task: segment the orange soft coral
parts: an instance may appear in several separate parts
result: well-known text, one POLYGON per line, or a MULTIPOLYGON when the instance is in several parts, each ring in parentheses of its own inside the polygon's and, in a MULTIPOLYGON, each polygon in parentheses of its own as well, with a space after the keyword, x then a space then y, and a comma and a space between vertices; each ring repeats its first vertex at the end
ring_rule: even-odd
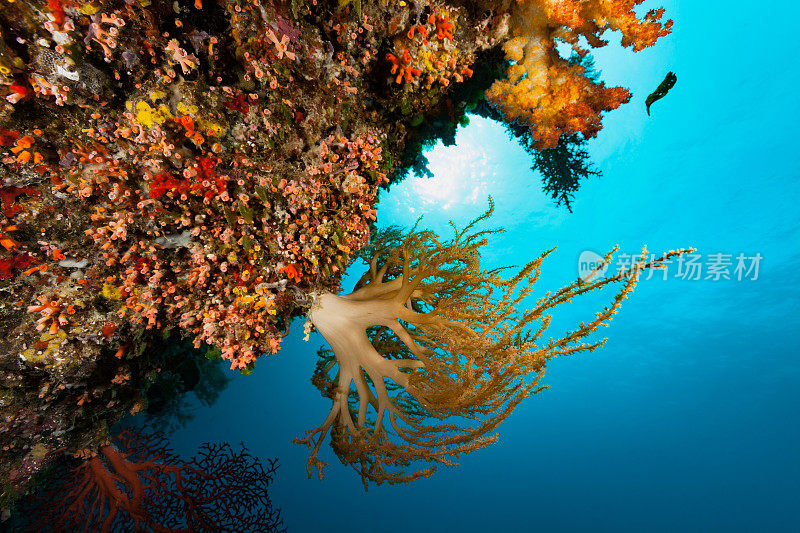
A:
POLYGON ((417 76, 421 75, 421 70, 417 68, 411 67, 412 56, 407 49, 404 49, 400 59, 390 53, 385 56, 392 63, 391 74, 396 75, 395 83, 399 84, 405 81, 405 83, 410 83, 417 76))
POLYGON ((578 45, 579 38, 583 36, 592 47, 601 47, 608 43, 601 38, 606 30, 619 30, 622 34, 622 45, 638 51, 655 44, 656 40, 670 32, 672 21, 661 22, 664 9, 652 10, 639 19, 633 9, 644 0, 583 1, 567 0, 517 0, 510 14, 511 37, 504 45, 505 57, 512 62, 505 79, 497 81, 487 92, 487 98, 504 116, 507 121, 530 125, 537 149, 555 148, 561 135, 580 132, 586 137, 593 137, 602 127, 600 113, 616 108, 630 99, 630 93, 622 87, 607 88, 605 84, 588 78, 582 66, 571 63, 559 56, 554 41, 559 40, 570 44, 579 57, 585 56, 587 52, 578 45))

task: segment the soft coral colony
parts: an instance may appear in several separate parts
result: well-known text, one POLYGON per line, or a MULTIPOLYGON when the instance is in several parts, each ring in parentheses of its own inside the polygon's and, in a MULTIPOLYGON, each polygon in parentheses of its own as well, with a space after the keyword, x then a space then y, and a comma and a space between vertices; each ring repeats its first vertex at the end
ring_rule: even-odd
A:
MULTIPOLYGON (((341 272, 373 234, 378 190, 392 179, 398 161, 408 160, 407 138, 425 117, 466 105, 449 97, 454 86, 472 83, 477 57, 501 46, 511 62, 486 95, 508 120, 527 123, 545 148, 565 134, 595 135, 600 128, 600 114, 629 99, 629 93, 583 77, 581 68, 558 57, 556 40, 578 47, 579 36, 596 48, 606 30, 620 30, 623 44, 639 51, 670 30, 659 9, 638 17, 633 10, 642 0, 373 1, 161 0, 15 0, 0 8, 0 198, 0 283, 4 388, 2 430, 3 465, 16 464, 14 487, 24 478, 18 464, 42 464, 28 459, 34 444, 40 459, 59 447, 82 449, 73 426, 30 443, 30 428, 11 412, 22 400, 38 406, 46 419, 55 407, 80 404, 86 417, 103 389, 77 369, 108 354, 115 364, 129 365, 141 351, 141 331, 178 328, 197 342, 217 346, 235 369, 250 370, 258 355, 277 352, 293 318, 307 312, 312 291, 336 291, 341 272)), ((118 412, 104 411, 108 425, 132 406, 116 399, 118 412)), ((84 429, 81 439, 104 438, 99 431, 84 429)))
POLYGON ((613 252, 607 253, 594 272, 556 291, 546 292, 531 309, 521 310, 538 279, 547 251, 509 277, 499 275, 508 268, 486 269, 482 264, 481 250, 500 229, 478 230, 480 222, 490 217, 495 207, 490 197, 489 210, 459 232, 454 224, 454 237, 444 241, 431 231, 400 232, 395 228, 384 229, 364 253, 370 265, 350 294, 315 293, 309 317, 333 350, 323 350, 311 382, 334 404, 323 424, 295 441, 311 448, 307 473, 316 468, 321 479, 325 463, 318 458, 319 448, 329 431, 336 456, 361 475, 366 490, 369 482, 406 482, 432 474, 438 464, 454 465, 454 458, 496 442, 498 435, 489 435, 523 400, 545 388, 539 384, 549 359, 594 350, 606 341, 588 339, 601 326, 607 326, 646 269, 661 268, 673 258, 689 250, 674 250, 655 258, 644 248, 631 267, 604 278, 600 273, 610 262, 613 252), (563 336, 545 340, 551 321, 551 310, 589 292, 602 290, 614 284, 621 285, 610 304, 563 336))

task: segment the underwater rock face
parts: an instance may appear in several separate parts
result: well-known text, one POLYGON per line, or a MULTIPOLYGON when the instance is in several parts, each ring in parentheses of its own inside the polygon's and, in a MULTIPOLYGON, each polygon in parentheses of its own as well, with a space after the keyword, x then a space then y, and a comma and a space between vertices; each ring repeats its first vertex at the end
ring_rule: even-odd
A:
MULTIPOLYGON (((646 46, 670 28, 653 15, 637 20, 630 7, 593 9, 594 1, 573 17, 547 9, 518 8, 517 2, 271 1, 62 0, 18 0, 0 7, 0 293, 0 477, 3 481, 3 507, 24 489, 29 477, 59 453, 95 448, 107 442, 107 429, 126 414, 144 408, 141 390, 159 368, 145 349, 159 331, 179 330, 196 341, 216 346, 233 367, 250 372, 258 355, 277 352, 291 319, 306 312, 311 291, 336 291, 342 270, 371 237, 378 191, 416 162, 428 130, 444 136, 462 120, 470 102, 505 75, 506 60, 496 53, 492 65, 476 65, 476 58, 501 46, 512 60, 523 38, 551 42, 553 35, 539 35, 544 20, 575 42, 589 19, 595 47, 602 31, 620 29, 634 48, 646 46), (490 74, 472 77, 479 67, 490 74)), ((566 132, 593 135, 599 128, 599 112, 619 106, 625 95, 616 87, 605 101, 596 95, 609 91, 570 66, 571 87, 547 81, 560 117, 541 136, 550 142, 566 132), (597 87, 588 104, 572 88, 597 87)), ((520 73, 508 68, 513 89, 494 87, 493 102, 511 118, 549 98, 537 87, 520 88, 520 73)), ((547 66, 524 63, 532 79, 547 80, 547 66)))

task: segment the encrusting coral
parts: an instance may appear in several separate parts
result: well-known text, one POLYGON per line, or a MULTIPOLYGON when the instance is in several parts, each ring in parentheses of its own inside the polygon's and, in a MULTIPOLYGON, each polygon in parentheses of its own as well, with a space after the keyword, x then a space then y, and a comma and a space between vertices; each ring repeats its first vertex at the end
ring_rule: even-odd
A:
POLYGON ((645 247, 635 264, 606 278, 596 274, 611 262, 612 250, 592 275, 539 298, 532 310, 520 311, 518 307, 532 292, 548 250, 508 279, 501 276, 502 269, 487 271, 480 265, 480 252, 488 237, 503 230, 474 231, 476 224, 490 216, 494 208, 490 198, 490 210, 442 243, 431 231, 387 232, 369 248, 370 265, 353 292, 342 296, 324 292, 316 294, 308 317, 330 346, 334 357, 324 356, 312 381, 334 404, 323 424, 296 441, 312 448, 307 468, 317 467, 320 478, 324 464, 318 457, 320 446, 330 430, 332 446, 341 461, 359 472, 364 482, 406 482, 432 473, 436 464, 453 465, 452 458, 489 445, 498 437, 488 435, 522 400, 544 388, 539 383, 546 363, 553 358, 597 349, 606 339, 587 341, 587 337, 608 323, 634 288, 644 268, 663 268, 665 262, 689 250, 674 250, 651 260, 645 247), (589 320, 559 338, 543 339, 551 319, 548 312, 580 295, 617 283, 621 285, 610 304, 589 320), (415 470, 417 462, 432 465, 415 470))

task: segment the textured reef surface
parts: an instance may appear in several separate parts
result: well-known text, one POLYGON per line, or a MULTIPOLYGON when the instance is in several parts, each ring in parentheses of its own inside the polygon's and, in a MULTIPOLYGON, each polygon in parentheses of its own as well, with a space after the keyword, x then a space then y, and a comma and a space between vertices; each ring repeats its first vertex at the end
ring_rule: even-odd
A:
POLYGON ((601 114, 631 99, 626 88, 606 86, 593 74, 585 47, 603 47, 605 31, 620 31, 623 45, 639 51, 669 32, 671 21, 662 22, 663 9, 636 15, 638 1, 506 0, 489 1, 235 0, 14 0, 0 4, 0 384, 0 506, 7 507, 26 490, 30 477, 58 458, 108 446, 110 425, 148 406, 144 392, 167 363, 161 351, 149 349, 171 331, 213 352, 244 373, 252 371, 258 356, 277 353, 293 319, 308 313, 311 293, 337 292, 341 272, 375 234, 375 209, 379 191, 410 172, 426 173, 423 149, 441 139, 451 144, 457 127, 475 109, 505 121, 537 159, 534 166, 550 173, 545 188, 560 202, 574 192, 576 180, 592 173, 579 146, 601 129, 601 114), (556 41, 573 48, 571 58, 560 57, 556 41))

